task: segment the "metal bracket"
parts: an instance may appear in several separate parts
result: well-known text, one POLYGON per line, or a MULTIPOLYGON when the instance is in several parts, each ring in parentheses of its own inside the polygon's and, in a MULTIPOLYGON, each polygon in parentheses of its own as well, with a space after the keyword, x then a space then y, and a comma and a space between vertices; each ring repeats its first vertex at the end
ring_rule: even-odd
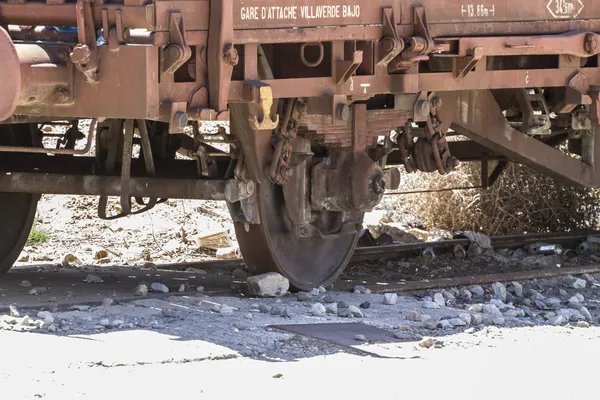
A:
POLYGON ((472 54, 466 57, 462 58, 455 58, 453 68, 455 75, 455 79, 462 79, 469 73, 473 70, 483 57, 483 47, 474 47, 471 52, 472 54))
POLYGON ((227 111, 227 107, 229 90, 233 68, 238 63, 239 59, 237 52, 233 46, 233 0, 210 0, 210 12, 208 33, 207 54, 208 81, 209 91, 209 103, 210 107, 219 113, 227 111))
POLYGON ((250 180, 245 181, 236 179, 231 179, 227 181, 225 188, 225 197, 227 201, 231 203, 235 203, 245 199, 250 198, 254 194, 255 190, 255 185, 254 181, 250 180))
POLYGON ((273 130, 279 125, 279 115, 272 116, 271 111, 273 100, 272 90, 270 86, 261 82, 254 81, 252 82, 245 82, 244 85, 245 90, 249 90, 250 92, 251 103, 254 103, 257 107, 259 112, 258 115, 249 115, 249 123, 252 130, 273 130))
POLYGON ((77 69, 85 75, 87 81, 91 83, 99 81, 98 71, 99 61, 99 57, 96 44, 96 35, 92 11, 91 0, 78 0, 76 4, 76 14, 79 43, 73 49, 70 55, 71 60, 77 69))
POLYGON ((353 52, 351 60, 335 60, 334 80, 336 84, 341 84, 346 83, 355 72, 362 62, 363 60, 363 52, 359 50, 353 52))
POLYGON ((163 67, 163 71, 169 74, 174 74, 177 69, 178 69, 189 60, 192 54, 191 48, 187 44, 185 40, 184 33, 185 32, 182 13, 174 12, 170 14, 169 29, 169 43, 163 51, 162 55, 163 67))
POLYGON ((383 10, 383 19, 382 23, 383 29, 383 38, 378 42, 377 49, 377 59, 378 57, 377 65, 381 67, 385 67, 396 57, 397 57, 404 48, 404 41, 399 36, 396 30, 396 26, 393 9, 390 7, 385 7, 383 10))
POLYGON ((427 45, 423 52, 426 53, 432 50, 434 46, 434 42, 430 34, 426 15, 425 8, 421 6, 414 6, 413 9, 413 19, 414 25, 415 35, 424 38, 426 41, 427 45))
POLYGON ((423 61, 427 61, 429 58, 428 54, 437 49, 430 34, 424 6, 413 6, 413 12, 414 35, 408 42, 408 46, 400 54, 400 56, 394 66, 393 71, 394 72, 406 70, 410 68, 418 62, 423 61))

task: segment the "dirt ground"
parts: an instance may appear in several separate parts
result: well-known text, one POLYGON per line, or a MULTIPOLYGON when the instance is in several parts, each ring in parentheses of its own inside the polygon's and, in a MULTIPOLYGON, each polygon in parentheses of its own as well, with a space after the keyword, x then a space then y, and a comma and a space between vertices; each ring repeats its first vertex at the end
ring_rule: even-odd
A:
MULTIPOLYGON (((311 293, 288 293, 279 298, 250 297, 245 289, 245 270, 170 272, 152 270, 152 264, 216 258, 215 251, 199 247, 198 237, 225 231, 235 249, 235 236, 225 208, 219 203, 199 201, 169 201, 147 213, 107 222, 93 216, 97 201, 89 197, 43 196, 34 227, 42 239, 24 249, 20 263, 0 284, 0 340, 7 345, 0 363, 0 388, 7 399, 141 398, 291 398, 322 397, 359 399, 368 397, 399 398, 407 396, 457 398, 480 396, 494 399, 514 395, 533 398, 586 399, 594 397, 593 369, 586 366, 599 353, 600 276, 586 275, 419 292, 374 294, 358 286, 352 291, 318 288, 311 293), (148 293, 138 290, 144 284, 148 293)), ((434 261, 423 258, 352 264, 342 278, 393 280, 505 271, 529 265, 533 268, 556 268, 590 261, 583 259, 566 261, 554 256, 530 257, 521 252, 509 253, 498 250, 461 262, 440 254, 434 261)), ((377 230, 382 223, 408 240, 450 237, 451 232, 423 232, 407 215, 397 216, 386 203, 366 217, 365 226, 377 230)))

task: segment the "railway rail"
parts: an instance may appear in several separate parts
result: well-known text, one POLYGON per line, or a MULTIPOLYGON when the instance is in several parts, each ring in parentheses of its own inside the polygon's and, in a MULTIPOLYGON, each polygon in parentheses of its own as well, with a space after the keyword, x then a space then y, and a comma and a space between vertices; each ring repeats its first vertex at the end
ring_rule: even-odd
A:
MULTIPOLYGON (((203 294, 211 296, 247 296, 245 279, 232 277, 230 270, 244 266, 243 259, 226 259, 190 263, 158 264, 155 268, 109 267, 96 268, 90 267, 73 269, 28 267, 16 269, 0 282, 0 289, 5 295, 0 301, 0 310, 7 309, 9 304, 19 303, 21 308, 60 307, 81 304, 99 304, 107 296, 123 301, 140 298, 131 291, 138 283, 162 282, 172 289, 168 294, 148 293, 150 297, 172 296, 195 296, 197 286, 203 286, 203 294), (52 288, 35 296, 28 295, 27 290, 18 286, 22 280, 30 280, 52 288), (104 283, 90 286, 84 278, 91 273, 104 278, 104 283), (189 268, 203 269, 209 273, 201 274, 189 268), (180 292, 176 289, 182 284, 186 285, 187 290, 180 292), (214 274, 217 269, 229 270, 224 274, 214 274)), ((336 291, 351 291, 357 285, 368 287, 373 293, 398 292, 411 292, 476 284, 530 280, 559 276, 600 273, 600 265, 593 259, 580 265, 548 269, 512 269, 506 272, 464 275, 468 270, 457 273, 449 272, 447 277, 432 279, 393 280, 381 278, 376 265, 368 265, 370 273, 359 278, 352 276, 337 280, 334 285, 336 291)), ((450 251, 457 245, 468 246, 470 242, 462 238, 435 242, 407 243, 387 246, 359 247, 352 261, 353 265, 380 259, 413 259, 421 254, 422 250, 429 247, 440 253, 450 251)), ((490 237, 495 249, 515 249, 540 243, 560 245, 565 249, 577 249, 592 235, 597 235, 597 231, 581 232, 519 235, 490 237)))
MULTIPOLYGON (((447 240, 409 243, 401 243, 390 245, 358 247, 352 255, 351 262, 357 262, 371 260, 408 258, 420 255, 422 251, 428 248, 441 252, 449 252, 457 246, 467 248, 471 243, 470 239, 465 238, 447 240)), ((584 232, 548 233, 536 234, 496 236, 490 238, 491 245, 496 248, 512 249, 519 248, 540 243, 561 245, 566 249, 575 249, 590 236, 599 235, 599 231, 592 230, 584 232)), ((200 262, 187 262, 171 264, 157 264, 155 268, 163 270, 185 270, 189 268, 209 269, 220 268, 236 268, 245 267, 244 259, 235 258, 229 259, 204 261, 200 262)))

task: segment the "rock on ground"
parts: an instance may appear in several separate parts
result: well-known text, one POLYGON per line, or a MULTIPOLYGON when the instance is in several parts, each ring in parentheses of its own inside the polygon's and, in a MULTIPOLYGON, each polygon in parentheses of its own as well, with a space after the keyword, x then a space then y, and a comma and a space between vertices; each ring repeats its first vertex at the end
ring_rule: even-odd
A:
POLYGON ((439 293, 435 293, 433 297, 433 301, 441 307, 442 307, 446 306, 446 302, 444 298, 443 294, 438 292, 439 293))
POLYGON ((499 282, 495 282, 492 286, 493 295, 495 299, 501 300, 502 302, 506 302, 507 292, 506 287, 501 283, 499 282))
POLYGON ((254 276, 247 278, 247 283, 248 289, 251 295, 263 297, 279 297, 284 295, 289 289, 289 280, 278 273, 272 272, 254 276))
POLYGON ((398 298, 397 294, 393 293, 385 293, 383 299, 383 304, 389 305, 393 305, 397 303, 398 298))
POLYGON ((320 303, 316 303, 312 305, 311 310, 311 314, 315 316, 321 316, 325 315, 327 310, 326 309, 324 305, 320 303))
POLYGON ((158 282, 155 282, 151 284, 151 289, 155 292, 169 293, 169 290, 167 286, 163 284, 158 282))

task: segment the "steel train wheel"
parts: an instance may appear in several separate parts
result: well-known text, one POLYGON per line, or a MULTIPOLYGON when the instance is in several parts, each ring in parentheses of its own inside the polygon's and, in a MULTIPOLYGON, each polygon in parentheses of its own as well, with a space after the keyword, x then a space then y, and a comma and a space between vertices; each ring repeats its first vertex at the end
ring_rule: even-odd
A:
MULTIPOLYGON (((36 194, 16 193, 0 193, 0 273, 5 273, 11 268, 17 259, 27 240, 35 217, 38 201, 40 196, 36 194)), ((0 125, 0 143, 13 145, 30 146, 36 142, 35 133, 36 126, 32 124, 22 124, 18 125, 0 125)))
POLYGON ((18 257, 26 242, 32 226, 36 212, 39 195, 26 194, 20 193, 0 193, 0 219, 2 222, 2 227, 0 230, 0 273, 5 273, 11 268, 18 257))
POLYGON ((264 183, 256 187, 258 198, 258 208, 261 224, 256 225, 240 223, 235 223, 235 229, 239 245, 245 261, 251 272, 257 274, 269 272, 277 272, 288 278, 292 287, 296 289, 307 290, 320 286, 326 286, 332 283, 341 273, 349 261, 356 246, 359 234, 352 234, 330 239, 323 239, 319 237, 298 238, 294 236, 290 229, 290 224, 286 213, 281 187, 268 183, 264 183))

